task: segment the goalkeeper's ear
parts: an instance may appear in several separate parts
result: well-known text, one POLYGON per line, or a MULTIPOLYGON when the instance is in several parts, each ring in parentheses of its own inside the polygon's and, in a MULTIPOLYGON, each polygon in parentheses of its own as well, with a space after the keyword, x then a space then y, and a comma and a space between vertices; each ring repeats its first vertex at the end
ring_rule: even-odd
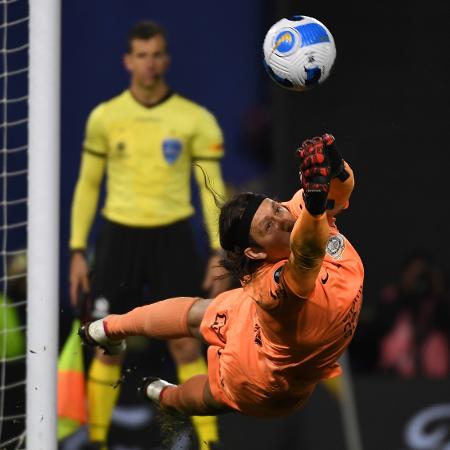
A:
POLYGON ((247 247, 244 251, 245 256, 250 259, 253 260, 265 260, 267 257, 267 253, 265 252, 252 247, 247 247))

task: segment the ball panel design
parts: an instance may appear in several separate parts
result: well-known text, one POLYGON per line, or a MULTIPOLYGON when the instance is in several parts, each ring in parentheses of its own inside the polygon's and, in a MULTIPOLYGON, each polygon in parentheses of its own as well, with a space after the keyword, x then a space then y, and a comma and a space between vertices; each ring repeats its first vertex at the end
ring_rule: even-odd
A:
POLYGON ((284 18, 273 25, 266 34, 263 46, 264 54, 264 64, 269 75, 278 84, 289 89, 302 91, 322 83, 329 75, 335 59, 336 51, 333 37, 327 28, 320 22, 313 18, 305 16, 295 16, 289 19, 284 18))
POLYGON ((281 29, 275 36, 273 44, 274 51, 281 56, 287 55, 295 51, 297 46, 299 45, 299 37, 297 33, 290 29, 281 29))
POLYGON ((301 37, 301 42, 300 46, 303 47, 307 46, 331 41, 328 35, 326 30, 320 25, 316 23, 309 23, 309 24, 297 26, 295 28, 299 33, 301 37))
POLYGON ((271 67, 267 65, 265 61, 264 62, 264 66, 266 70, 269 75, 275 82, 283 87, 288 88, 293 88, 293 85, 291 81, 278 75, 273 71, 271 67))

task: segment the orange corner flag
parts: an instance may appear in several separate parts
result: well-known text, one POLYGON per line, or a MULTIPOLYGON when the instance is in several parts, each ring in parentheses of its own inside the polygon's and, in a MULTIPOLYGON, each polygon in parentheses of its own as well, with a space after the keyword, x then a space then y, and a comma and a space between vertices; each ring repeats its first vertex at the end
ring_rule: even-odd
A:
POLYGON ((58 360, 58 440, 63 439, 74 432, 81 426, 87 422, 85 377, 82 344, 77 332, 80 325, 80 320, 76 319, 73 323, 71 332, 65 343, 58 360))

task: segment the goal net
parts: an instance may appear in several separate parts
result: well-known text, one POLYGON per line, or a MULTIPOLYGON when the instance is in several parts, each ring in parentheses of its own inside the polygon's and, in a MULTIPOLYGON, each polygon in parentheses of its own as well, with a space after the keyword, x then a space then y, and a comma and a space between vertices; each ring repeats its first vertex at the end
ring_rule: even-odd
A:
POLYGON ((59 2, 55 0, 0 0, 0 245, 0 450, 56 450, 56 380, 58 303, 57 298, 58 261, 59 123, 59 2))
POLYGON ((24 449, 25 425, 25 361, 26 286, 27 198, 28 155, 27 149, 28 103, 28 4, 24 1, 2 0, 0 4, 0 39, 1 43, 0 70, 0 168, 1 181, 0 186, 0 239, 1 243, 0 258, 0 362, 0 449, 24 449))

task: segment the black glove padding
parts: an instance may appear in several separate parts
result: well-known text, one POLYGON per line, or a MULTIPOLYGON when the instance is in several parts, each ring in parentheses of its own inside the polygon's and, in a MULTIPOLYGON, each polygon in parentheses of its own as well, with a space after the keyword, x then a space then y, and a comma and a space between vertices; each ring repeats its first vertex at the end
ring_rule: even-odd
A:
POLYGON ((343 182, 351 175, 345 170, 344 160, 336 144, 334 136, 330 134, 325 133, 322 137, 330 162, 331 174, 330 172, 331 178, 337 178, 343 182))
POLYGON ((300 168, 300 179, 306 208, 312 215, 320 215, 326 210, 327 198, 330 186, 331 171, 329 158, 325 150, 324 140, 318 136, 312 139, 304 141, 300 148, 296 151, 301 161, 300 168))

